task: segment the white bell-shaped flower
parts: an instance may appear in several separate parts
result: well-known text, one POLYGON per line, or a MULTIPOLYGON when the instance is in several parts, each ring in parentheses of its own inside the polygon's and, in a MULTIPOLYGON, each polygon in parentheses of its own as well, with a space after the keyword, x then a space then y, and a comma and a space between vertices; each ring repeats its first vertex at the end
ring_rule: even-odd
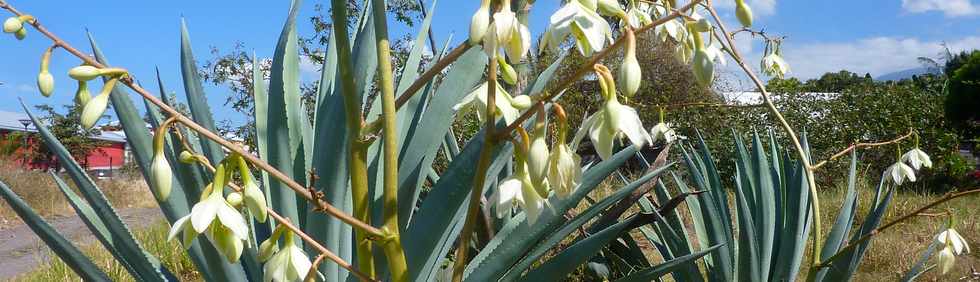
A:
POLYGON ((788 64, 778 53, 774 52, 766 56, 762 60, 762 72, 767 75, 773 77, 782 78, 791 70, 788 64))
POLYGON ((651 132, 650 134, 652 139, 651 143, 656 142, 659 140, 664 140, 664 143, 670 143, 674 142, 677 138, 675 131, 671 126, 671 124, 662 122, 656 125, 650 130, 651 132))
MULTIPOLYGON (((518 118, 521 110, 528 109, 531 105, 530 97, 524 96, 513 97, 503 89, 498 82, 495 93, 495 103, 497 110, 497 114, 501 117, 509 124, 518 118)), ((484 121, 487 104, 487 95, 488 83, 484 82, 478 87, 463 98, 461 102, 453 106, 454 111, 464 113, 472 108, 476 110, 479 120, 484 121)))
POLYGON ((953 251, 950 247, 944 247, 937 255, 937 263, 941 270, 941 274, 945 275, 950 271, 955 264, 955 255, 953 251))
POLYGON ((508 215, 515 206, 523 206, 523 201, 521 188, 522 182, 514 175, 508 178, 507 178, 499 183, 494 193, 491 197, 491 201, 495 208, 496 212, 498 218, 502 218, 508 215))
POLYGON ((483 0, 480 7, 474 14, 471 20, 469 39, 469 44, 479 44, 483 39, 489 28, 490 20, 489 8, 490 4, 490 0, 483 0))
POLYGON ((970 252, 969 246, 967 242, 955 229, 949 228, 940 233, 936 235, 935 240, 937 243, 945 245, 951 247, 955 255, 959 255, 970 252))
POLYGON ((288 231, 284 234, 283 247, 277 251, 274 255, 265 262, 263 281, 273 281, 277 282, 294 281, 303 281, 311 269, 312 263, 304 251, 293 243, 293 235, 288 231))
POLYGON ((609 24, 595 10, 595 6, 591 7, 587 7, 579 1, 568 1, 565 5, 553 14, 550 18, 550 25, 542 37, 542 41, 539 48, 542 52, 547 48, 557 50, 570 34, 574 37, 577 48, 583 56, 589 56, 594 52, 604 48, 606 41, 612 41, 612 33, 609 24))
POLYGON ((890 166, 885 170, 884 175, 896 185, 901 185, 906 180, 912 182, 916 182, 916 177, 912 168, 905 164, 901 162, 897 162, 890 166))
POLYGON ((599 75, 600 87, 606 100, 602 108, 587 119, 582 125, 573 141, 577 143, 587 132, 600 158, 604 160, 612 156, 615 142, 625 135, 632 143, 638 149, 652 142, 652 138, 642 124, 636 110, 619 102, 615 92, 615 85, 611 75, 606 71, 599 75))
POLYGON ((564 197, 574 192, 581 180, 581 169, 580 165, 581 161, 580 157, 571 150, 567 144, 563 143, 559 143, 552 151, 549 160, 549 168, 548 181, 551 187, 559 197, 564 197))
MULTIPOLYGON (((243 249, 243 244, 248 238, 248 226, 242 214, 228 203, 222 193, 221 189, 210 185, 204 190, 203 200, 194 205, 189 214, 175 222, 171 228, 169 237, 171 241, 179 233, 184 232, 184 241, 186 247, 196 234, 205 233, 219 251, 232 263, 237 262, 243 249), (190 232, 195 234, 186 234, 190 232)), ((225 186, 221 183, 221 187, 225 186)))
POLYGON ((902 155, 901 160, 910 164, 913 168, 917 170, 923 167, 932 168, 932 162, 929 156, 925 152, 918 148, 915 148, 902 155))

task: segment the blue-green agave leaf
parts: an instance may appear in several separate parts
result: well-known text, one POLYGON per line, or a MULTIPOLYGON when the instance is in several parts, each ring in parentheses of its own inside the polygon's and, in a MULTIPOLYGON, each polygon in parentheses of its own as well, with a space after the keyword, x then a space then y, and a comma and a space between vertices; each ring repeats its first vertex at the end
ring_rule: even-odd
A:
POLYGON ((699 252, 675 258, 647 269, 644 269, 617 280, 615 282, 630 282, 653 281, 658 281, 661 276, 674 271, 678 268, 710 253, 718 249, 722 245, 715 245, 699 252))

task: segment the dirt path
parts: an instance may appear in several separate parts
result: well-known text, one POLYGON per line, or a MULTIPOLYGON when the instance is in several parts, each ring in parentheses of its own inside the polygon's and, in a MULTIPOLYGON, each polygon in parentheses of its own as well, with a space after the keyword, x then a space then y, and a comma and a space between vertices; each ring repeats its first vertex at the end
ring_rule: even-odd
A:
MULTIPOLYGON (((27 225, 21 224, 0 230, 0 281, 6 281, 19 274, 29 272, 41 264, 48 261, 48 249, 44 244, 32 231, 27 225)), ((96 242, 95 238, 81 219, 76 216, 67 217, 62 216, 47 218, 47 222, 78 247, 88 243, 96 242)), ((163 218, 159 208, 132 208, 119 211, 125 223, 133 230, 142 228, 154 223, 163 218)))

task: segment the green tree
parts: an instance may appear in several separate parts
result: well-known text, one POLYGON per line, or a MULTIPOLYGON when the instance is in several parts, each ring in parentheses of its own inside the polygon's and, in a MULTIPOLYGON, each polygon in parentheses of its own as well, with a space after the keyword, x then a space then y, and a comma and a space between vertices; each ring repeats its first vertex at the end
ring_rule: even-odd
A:
POLYGON ((945 100, 945 108, 946 114, 950 121, 963 132, 965 137, 972 138, 977 138, 980 134, 980 106, 980 52, 973 51, 960 67, 950 74, 948 93, 945 100))
MULTIPOLYGON (((87 130, 82 127, 80 123, 81 108, 71 104, 62 106, 67 110, 63 113, 59 113, 52 106, 45 104, 35 106, 42 114, 42 120, 50 130, 62 143, 75 159, 86 166, 86 157, 92 152, 100 147, 105 145, 105 141, 98 140, 91 137, 101 135, 101 130, 97 127, 87 130)), ((54 155, 42 142, 34 142, 31 147, 29 158, 35 161, 40 161, 49 162, 55 159, 54 155)), ((57 162, 51 162, 56 164, 53 168, 57 170, 61 168, 57 162)))

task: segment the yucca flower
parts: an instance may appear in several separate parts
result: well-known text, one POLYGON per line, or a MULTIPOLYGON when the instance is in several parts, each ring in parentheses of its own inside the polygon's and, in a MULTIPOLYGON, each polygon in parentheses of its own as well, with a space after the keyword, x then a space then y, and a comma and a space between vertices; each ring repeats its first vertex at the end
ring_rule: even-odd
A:
POLYGON ((496 212, 498 218, 502 218, 508 215, 515 206, 523 206, 523 198, 521 194, 521 182, 517 175, 513 175, 500 182, 491 197, 491 203, 494 205, 496 212))
POLYGON ((592 6, 588 7, 580 1, 568 1, 568 2, 550 17, 550 25, 542 36, 542 41, 539 47, 540 51, 544 51, 547 47, 556 51, 564 41, 571 35, 574 37, 576 45, 580 53, 584 56, 589 56, 594 52, 603 49, 607 40, 612 41, 612 33, 609 24, 596 12, 595 1, 592 1, 592 6))
POLYGON ((955 230, 951 228, 949 228, 936 235, 934 239, 936 242, 951 247, 955 255, 959 255, 970 252, 969 246, 966 240, 955 230))
POLYGON ((239 175, 243 182, 242 189, 242 193, 244 198, 244 202, 251 215, 255 217, 260 222, 265 222, 267 218, 267 208, 265 196, 253 178, 246 162, 241 156, 236 155, 234 160, 236 161, 239 171, 239 175))
POLYGON ((783 78, 785 74, 790 71, 790 67, 785 61, 779 54, 777 51, 765 56, 762 60, 762 72, 767 75, 772 77, 783 78))
POLYGON ((243 242, 248 239, 248 228, 244 218, 237 210, 228 203, 222 193, 223 181, 218 181, 220 186, 209 185, 204 192, 203 199, 192 207, 190 214, 177 220, 170 230, 169 240, 173 240, 178 233, 183 233, 185 247, 189 246, 190 241, 198 234, 205 233, 215 246, 230 262, 235 263, 240 256, 243 242))
POLYGON ((312 263, 306 254, 301 248, 294 244, 292 232, 287 230, 283 233, 283 246, 276 251, 265 263, 263 267, 264 273, 263 281, 274 281, 278 282, 287 281, 303 281, 311 269, 312 263))
POLYGON ((557 196, 564 197, 572 193, 577 187, 581 180, 581 159, 570 147, 566 142, 566 137, 568 128, 565 111, 560 105, 554 103, 553 107, 555 111, 558 122, 558 130, 554 147, 549 158, 549 162, 548 181, 550 186, 555 192, 557 196))
MULTIPOLYGON (((645 25, 653 23, 649 14, 641 7, 630 7, 625 13, 625 19, 627 24, 634 29, 639 28, 645 25)), ((639 3, 639 5, 648 5, 643 3, 639 3)))
POLYGON ((537 220, 543 211, 550 206, 547 199, 547 188, 535 186, 531 179, 527 162, 527 156, 529 149, 530 139, 527 134, 522 128, 518 128, 522 142, 515 142, 515 173, 500 183, 492 197, 496 208, 498 217, 506 216, 515 203, 524 210, 529 224, 533 225, 537 220))
POLYGON ((117 78, 112 78, 105 83, 100 93, 96 96, 90 99, 83 107, 80 118, 80 122, 84 129, 88 130, 92 128, 95 124, 103 115, 108 105, 111 92, 118 80, 117 78))
POLYGON ((508 59, 512 62, 521 61, 530 49, 531 43, 531 35, 526 25, 519 20, 516 15, 511 9, 510 0, 502 0, 500 10, 493 14, 493 24, 489 31, 493 33, 491 42, 485 42, 484 50, 486 48, 487 53, 492 55, 496 48, 501 47, 503 48, 508 59))
POLYGON ((55 84, 54 78, 49 71, 50 58, 53 52, 54 46, 53 46, 46 49, 42 56, 40 67, 40 69, 37 80, 37 85, 40 92, 43 96, 48 97, 53 93, 55 84))
POLYGON ((601 14, 605 16, 613 17, 626 18, 626 12, 622 8, 617 0, 598 0, 596 7, 598 11, 601 14))
POLYGON ((546 123, 545 112, 542 107, 539 107, 538 115, 535 123, 533 135, 531 135, 528 154, 526 159, 529 173, 530 180, 534 186, 543 188, 548 186, 547 177, 550 153, 546 139, 548 132, 548 127, 546 123))
POLYGON ((643 126, 635 109, 624 105, 619 102, 615 92, 615 84, 608 71, 597 72, 599 76, 600 87, 606 101, 600 110, 589 117, 582 125, 573 141, 577 143, 587 132, 600 158, 604 160, 612 156, 615 141, 625 135, 632 143, 638 149, 652 142, 652 138, 643 126))
POLYGON ((902 155, 901 160, 910 164, 912 168, 918 170, 922 167, 932 168, 932 163, 930 157, 925 152, 920 149, 916 147, 902 155))
POLYGON ((5 20, 3 24, 3 32, 8 33, 14 33, 18 31, 19 30, 23 29, 23 24, 22 22, 19 18, 15 16, 16 17, 10 17, 5 20))
POLYGON ((886 169, 884 173, 886 177, 890 180, 896 185, 901 185, 906 179, 911 182, 916 182, 916 177, 912 168, 905 164, 901 162, 897 162, 886 169))
POLYGON ((660 122, 652 128, 650 134, 652 139, 651 143, 656 142, 659 140, 664 140, 664 143, 670 143, 674 142, 677 138, 676 134, 670 123, 660 122))
MULTIPOLYGON (((529 96, 523 95, 517 97, 513 97, 503 89, 499 83, 496 85, 495 98, 495 102, 497 110, 497 115, 504 119, 509 124, 518 118, 521 110, 529 108, 532 103, 529 96)), ((462 101, 452 107, 456 112, 464 113, 473 107, 476 111, 480 121, 486 120, 484 116, 486 112, 488 83, 484 82, 462 99, 462 101)))
POLYGON ((936 236, 935 240, 937 244, 941 244, 943 248, 937 255, 937 263, 941 269, 941 273, 945 275, 950 271, 955 264, 955 256, 971 252, 966 241, 958 232, 951 228, 948 228, 936 236))
MULTIPOLYGON (((711 54, 708 53, 706 49, 702 47, 696 50, 694 53, 692 64, 693 64, 693 72, 697 82, 704 87, 710 87, 714 77, 714 63, 711 54)), ((695 37, 701 37, 697 33, 695 37)))

